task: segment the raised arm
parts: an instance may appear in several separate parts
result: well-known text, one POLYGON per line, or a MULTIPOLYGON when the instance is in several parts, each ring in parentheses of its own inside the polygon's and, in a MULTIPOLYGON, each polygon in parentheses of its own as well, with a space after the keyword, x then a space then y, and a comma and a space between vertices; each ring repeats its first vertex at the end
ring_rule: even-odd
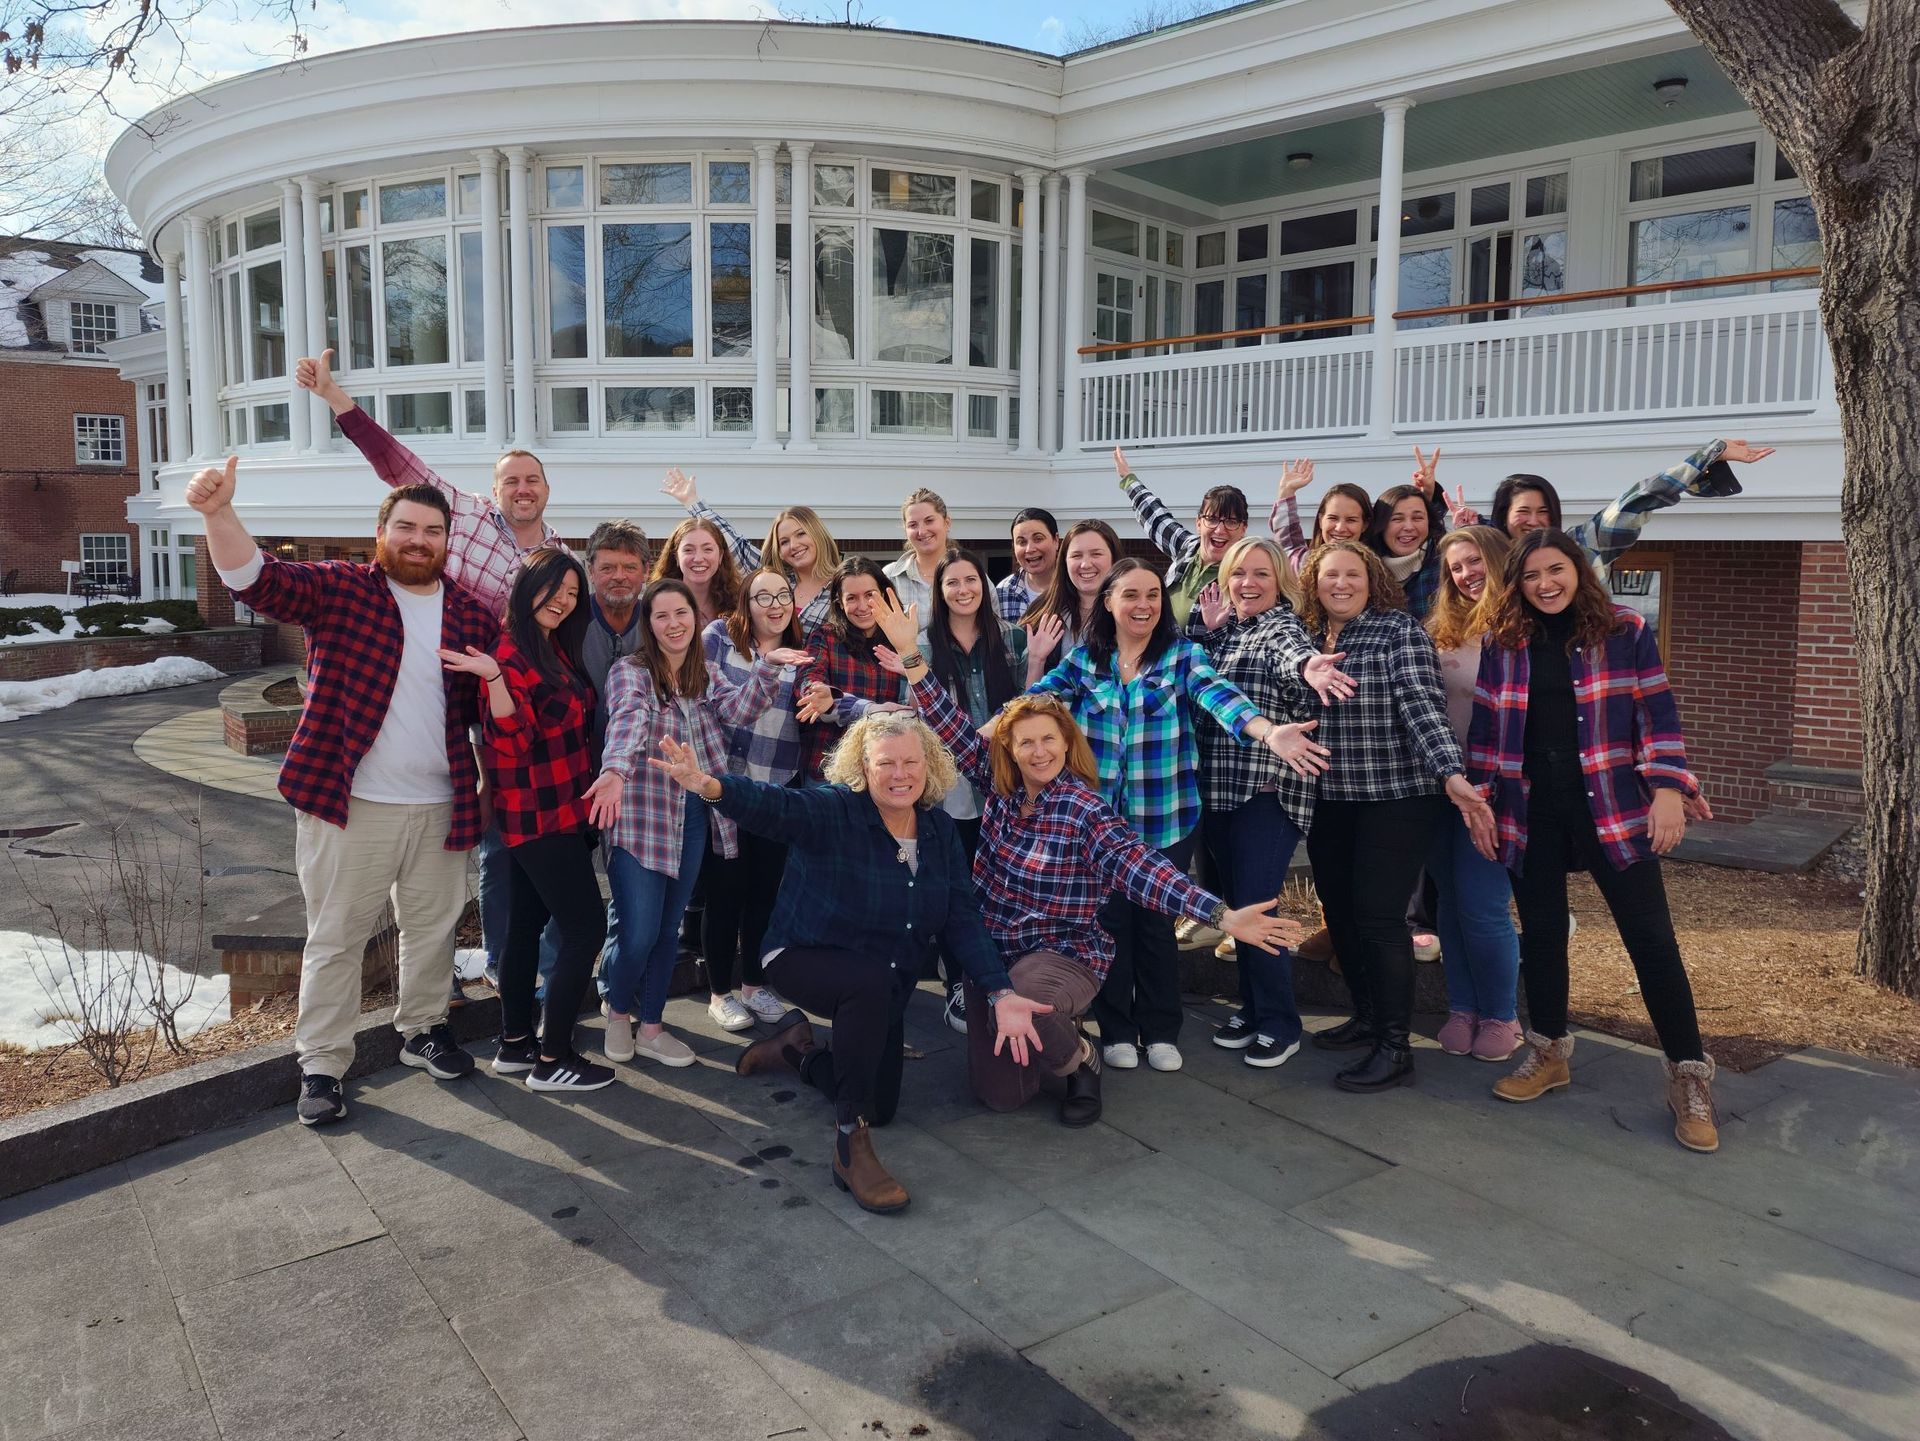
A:
POLYGON ((1180 559, 1197 550, 1199 543, 1198 535, 1183 525, 1163 502, 1132 472, 1122 449, 1116 447, 1113 455, 1121 486, 1152 543, 1172 559, 1180 559))
POLYGON ((1740 493, 1741 487, 1730 463, 1755 463, 1774 453, 1770 447, 1755 447, 1742 440, 1714 440, 1667 470, 1638 482, 1571 532, 1574 539, 1603 566, 1609 565, 1637 542, 1647 521, 1657 511, 1674 505, 1689 495, 1728 496, 1740 493))
POLYGON ((490 499, 464 492, 442 478, 350 398, 331 373, 332 349, 326 349, 317 357, 303 357, 296 362, 295 377, 298 386, 315 394, 328 404, 345 436, 354 444, 381 480, 391 486, 426 483, 443 492, 453 509, 456 529, 464 518, 470 521, 495 509, 490 499))
POLYGON ((736 684, 716 668, 709 672, 710 702, 716 716, 728 727, 743 727, 752 725, 772 702, 778 691, 780 672, 783 666, 804 664, 810 658, 805 652, 784 648, 778 648, 756 659, 744 683, 736 684))
POLYGON ((922 663, 914 668, 918 678, 912 681, 910 694, 922 718, 952 754, 959 770, 977 788, 988 792, 993 786, 989 750, 968 718, 962 713, 941 684, 922 663))
POLYGON ((761 548, 738 533, 724 517, 699 498, 696 478, 675 467, 666 472, 660 490, 682 505, 692 517, 710 522, 721 533, 739 565, 749 571, 762 566, 763 552, 761 548))
POLYGON ((281 562, 263 552, 238 517, 233 504, 237 488, 237 457, 229 456, 223 467, 202 469, 187 485, 185 495, 188 505, 203 516, 209 556, 221 580, 234 595, 256 610, 288 624, 308 624, 326 603, 317 565, 281 562))
POLYGON ((1184 916, 1208 924, 1216 923, 1232 937, 1273 953, 1278 947, 1299 944, 1302 930, 1296 921, 1270 914, 1277 902, 1270 900, 1231 911, 1220 898, 1198 886, 1150 846, 1104 803, 1098 804, 1098 815, 1083 833, 1082 856, 1111 889, 1118 890, 1144 908, 1175 917, 1184 916))
POLYGON ((1269 527, 1297 569, 1302 562, 1310 544, 1302 529, 1296 495, 1312 481, 1315 463, 1310 459, 1284 461, 1276 492, 1276 499, 1269 515, 1269 527))

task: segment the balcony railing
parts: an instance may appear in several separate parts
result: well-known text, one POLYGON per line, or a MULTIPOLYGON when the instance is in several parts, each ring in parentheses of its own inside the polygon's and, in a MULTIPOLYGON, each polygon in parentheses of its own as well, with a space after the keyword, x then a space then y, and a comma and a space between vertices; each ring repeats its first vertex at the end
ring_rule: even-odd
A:
POLYGON ((1243 343, 1371 324, 1371 316, 1085 347, 1080 355, 1121 357, 1081 367, 1083 444, 1171 444, 1358 435, 1372 431, 1550 426, 1638 419, 1807 412, 1822 404, 1830 390, 1829 358, 1813 289, 1771 292, 1648 306, 1631 302, 1818 275, 1810 268, 1397 312, 1396 321, 1547 309, 1552 313, 1429 329, 1397 330, 1392 347, 1392 413, 1385 428, 1373 425, 1373 376, 1382 340, 1370 334, 1279 345, 1243 343), (1179 347, 1234 340, 1239 348, 1179 353, 1179 347), (1629 307, 1565 313, 1568 307, 1623 300, 1629 307))

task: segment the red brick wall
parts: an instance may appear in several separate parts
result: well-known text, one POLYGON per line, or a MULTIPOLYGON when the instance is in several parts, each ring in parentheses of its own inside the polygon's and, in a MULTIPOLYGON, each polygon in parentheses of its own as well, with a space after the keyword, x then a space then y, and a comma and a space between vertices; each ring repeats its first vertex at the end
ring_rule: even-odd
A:
POLYGON ((221 581, 212 563, 205 536, 196 536, 194 542, 197 585, 197 606, 209 627, 232 626, 235 622, 234 601, 221 581))
POLYGON ((1858 770, 1863 756, 1859 714, 1859 676, 1843 543, 1808 543, 1801 546, 1795 668, 1795 696, 1791 755, 1797 764, 1830 769, 1858 770))
POLYGON ((1794 727, 1793 697, 1799 616, 1800 544, 1795 542, 1680 542, 1672 546, 1671 588, 1663 603, 1667 635, 1665 660, 1681 711, 1690 762, 1720 820, 1749 821, 1770 808, 1773 798, 1765 768, 1790 754, 1794 727))
POLYGON ((115 366, 69 361, 6 361, 0 361, 0 387, 4 387, 5 447, 0 449, 0 576, 17 569, 21 591, 64 591, 60 561, 80 559, 80 534, 118 532, 129 537, 129 566, 139 579, 138 531, 126 522, 125 501, 138 490, 138 420, 135 386, 120 379, 115 366), (120 466, 76 466, 72 418, 78 413, 121 415, 126 439, 125 463, 120 466))
POLYGON ((83 670, 137 665, 168 655, 184 655, 199 659, 228 674, 260 668, 260 631, 250 627, 149 636, 115 637, 19 644, 0 648, 0 681, 24 681, 71 674, 83 670))

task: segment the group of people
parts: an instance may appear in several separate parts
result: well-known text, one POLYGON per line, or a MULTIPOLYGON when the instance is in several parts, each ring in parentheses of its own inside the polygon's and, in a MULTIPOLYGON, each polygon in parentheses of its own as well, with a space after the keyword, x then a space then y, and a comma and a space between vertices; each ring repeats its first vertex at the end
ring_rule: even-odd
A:
POLYGON ((1677 1139, 1696 1151, 1718 1146, 1707 1056, 1657 862, 1706 809, 1652 633, 1602 579, 1653 511, 1690 494, 1736 494, 1731 466, 1770 452, 1717 440, 1569 530, 1545 477, 1510 475, 1493 493, 1489 523, 1436 482, 1438 451, 1381 496, 1331 485, 1304 532, 1296 503, 1313 463, 1285 465, 1266 536, 1250 534, 1247 496, 1231 485, 1207 490, 1189 527, 1114 453, 1120 483, 1167 570, 1126 555, 1111 525, 1022 509, 1009 527, 1015 570, 995 584, 981 555, 953 543, 946 503, 924 488, 903 502, 904 553, 890 565, 846 557, 813 509, 785 508, 758 544, 742 535, 675 469, 662 487, 688 514, 657 553, 631 521, 602 523, 577 558, 544 520, 549 484, 539 458, 517 449, 499 459, 491 498, 457 491, 360 410, 333 379, 327 352, 295 368, 385 483, 371 563, 285 561, 255 545, 235 511, 236 461, 188 484, 219 578, 252 609, 307 630, 309 695, 279 783, 297 813, 297 864, 309 917, 296 1036, 306 1125, 341 1119, 359 1000, 360 950, 390 898, 399 924, 401 1060, 449 1080, 475 1068, 447 1022, 468 849, 479 853, 482 928, 503 1017, 491 1068, 544 1092, 596 1091, 616 1072, 577 1050, 576 1022, 598 970, 606 1061, 691 1066, 695 1052, 663 1022, 685 916, 698 888, 709 1013, 726 1030, 767 1029, 737 1059, 742 1075, 789 1068, 834 1103, 834 1180, 873 1212, 908 1204, 870 1137, 898 1108, 908 999, 925 979, 945 978, 947 1022, 967 1035, 969 1084, 989 1108, 1012 1110, 1046 1090, 1068 1126, 1098 1120, 1104 1069, 1181 1068, 1177 923, 1212 925, 1238 960, 1240 1006, 1210 1039, 1256 1068, 1282 1066, 1303 1044, 1291 970, 1304 928, 1274 912, 1302 841, 1353 1015, 1309 1041, 1353 1054, 1334 1084, 1359 1094, 1409 1081, 1417 930, 1437 934, 1449 1002, 1441 1049, 1491 1062, 1522 1056, 1493 1094, 1523 1102, 1569 1083, 1567 874, 1590 871, 1619 928, 1661 1043, 1677 1139))

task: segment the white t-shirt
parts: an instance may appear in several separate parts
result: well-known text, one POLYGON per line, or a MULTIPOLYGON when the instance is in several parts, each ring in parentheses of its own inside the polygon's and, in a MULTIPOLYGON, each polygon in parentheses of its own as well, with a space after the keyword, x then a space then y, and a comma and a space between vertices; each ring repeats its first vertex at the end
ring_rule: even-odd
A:
POLYGON ((446 730, 446 701, 440 657, 445 589, 439 584, 431 594, 419 595, 388 580, 389 588, 400 610, 405 636, 401 661, 387 712, 375 741, 357 767, 351 787, 351 796, 368 801, 404 804, 438 804, 452 801, 446 730))

